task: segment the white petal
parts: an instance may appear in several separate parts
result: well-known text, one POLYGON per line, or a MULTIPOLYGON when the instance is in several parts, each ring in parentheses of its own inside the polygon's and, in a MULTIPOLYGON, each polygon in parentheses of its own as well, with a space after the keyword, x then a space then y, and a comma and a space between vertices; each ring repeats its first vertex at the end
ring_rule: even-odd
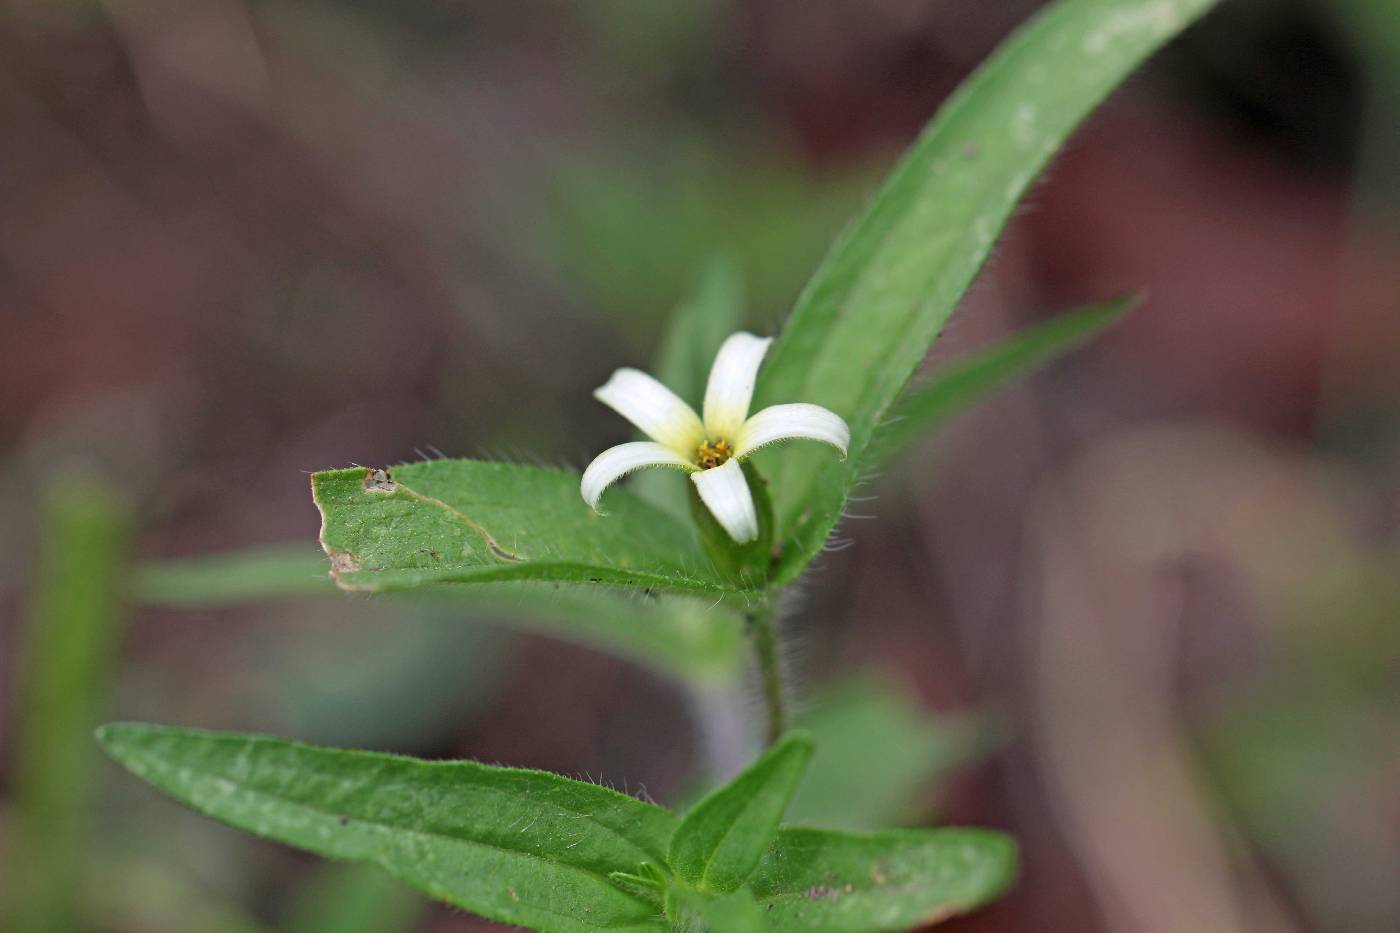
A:
POLYGON ((821 406, 804 403, 791 403, 771 406, 760 411, 746 421, 738 437, 734 457, 744 457, 766 445, 791 439, 808 439, 820 441, 837 447, 844 459, 850 442, 850 430, 845 421, 833 412, 821 406))
POLYGON ((583 474, 580 487, 583 500, 596 511, 601 495, 609 486, 629 473, 647 467, 676 467, 694 471, 694 465, 687 459, 679 457, 663 445, 650 442, 632 442, 615 446, 604 451, 591 462, 583 474))
POLYGON ((733 443, 747 417, 758 371, 771 339, 757 337, 749 333, 738 332, 726 339, 717 354, 710 372, 703 404, 704 425, 711 441, 723 439, 733 443))
POLYGON ((742 544, 755 540, 758 536, 758 521, 752 496, 740 464, 737 460, 731 459, 721 466, 693 473, 691 477, 703 502, 736 543, 742 544))
POLYGON ((622 368, 615 371, 607 383, 594 392, 594 397, 612 408, 655 441, 666 446, 679 456, 693 458, 698 447, 705 439, 703 425, 693 409, 656 379, 636 369, 622 368))

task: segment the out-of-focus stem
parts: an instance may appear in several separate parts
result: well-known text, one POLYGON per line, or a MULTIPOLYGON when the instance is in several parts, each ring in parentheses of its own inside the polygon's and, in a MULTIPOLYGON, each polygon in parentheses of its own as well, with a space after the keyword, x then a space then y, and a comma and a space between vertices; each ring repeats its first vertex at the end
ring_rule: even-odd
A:
POLYGON ((120 497, 106 485, 84 474, 62 473, 50 484, 43 509, 36 579, 30 595, 22 649, 24 658, 16 756, 14 853, 23 855, 11 869, 14 897, 6 906, 0 927, 32 933, 60 933, 77 928, 80 898, 92 836, 91 815, 99 754, 91 735, 108 694, 125 606, 124 573, 130 533, 129 512, 120 497))
POLYGON ((765 600, 747 611, 745 616, 759 674, 763 698, 767 714, 766 741, 770 745, 777 741, 786 730, 785 690, 779 648, 779 635, 772 600, 765 600))

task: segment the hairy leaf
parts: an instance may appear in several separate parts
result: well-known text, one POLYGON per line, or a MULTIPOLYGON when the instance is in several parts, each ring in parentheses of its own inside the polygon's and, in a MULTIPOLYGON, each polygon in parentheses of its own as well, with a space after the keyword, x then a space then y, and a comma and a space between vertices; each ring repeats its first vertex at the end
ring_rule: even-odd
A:
POLYGON ((851 456, 843 463, 801 444, 771 454, 763 472, 772 480, 783 552, 780 580, 791 580, 816 555, 837 520, 851 486, 868 463, 865 449, 980 267, 1021 196, 1079 122, 1147 56, 1209 8, 1215 0, 1057 0, 1016 33, 950 98, 901 162, 863 216, 842 237, 804 290, 760 380, 758 404, 813 401, 845 416, 852 429, 851 456))
POLYGON ((917 440, 990 393, 1087 342, 1122 317, 1142 300, 1134 294, 1062 314, 953 362, 932 375, 928 381, 911 387, 901 396, 885 426, 873 437, 866 461, 875 467, 899 455, 917 440))
POLYGON ((192 807, 241 829, 333 858, 375 863, 430 895, 495 920, 561 933, 608 930, 656 933, 664 928, 656 905, 624 891, 609 881, 609 874, 660 861, 677 820, 667 811, 604 788, 537 771, 492 767, 467 761, 427 762, 391 755, 313 747, 266 737, 225 734, 141 724, 114 724, 99 729, 98 739, 110 754, 137 775, 192 807))
POLYGON ((868 834, 790 828, 782 830, 749 883, 773 930, 807 933, 867 933, 902 930, 933 923, 978 907, 1005 891, 1015 875, 1016 845, 1010 838, 992 831, 970 829, 892 830, 868 834))
POLYGON ((670 843, 670 867, 679 879, 703 890, 726 892, 738 889, 756 866, 777 831, 778 824, 812 754, 812 744, 804 734, 789 734, 731 783, 709 794, 687 814, 670 843))
POLYGON ((608 492, 606 516, 594 513, 580 498, 578 474, 541 468, 467 460, 438 460, 401 465, 387 471, 355 468, 313 474, 312 493, 323 518, 321 542, 331 560, 331 570, 342 589, 378 591, 402 589, 434 583, 533 580, 604 583, 700 592, 731 592, 735 587, 717 576, 697 543, 691 527, 622 489, 608 492))

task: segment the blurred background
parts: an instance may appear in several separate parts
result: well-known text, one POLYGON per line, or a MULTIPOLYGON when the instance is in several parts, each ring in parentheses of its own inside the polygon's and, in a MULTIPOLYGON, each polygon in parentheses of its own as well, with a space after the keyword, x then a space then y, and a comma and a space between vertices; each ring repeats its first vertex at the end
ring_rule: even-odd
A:
MULTIPOLYGON (((94 722, 122 718, 264 732, 324 743, 546 768, 676 802, 703 780, 705 704, 662 674, 512 618, 440 601, 344 596, 326 582, 306 471, 438 456, 485 456, 578 467, 626 429, 588 394, 616 366, 652 360, 670 314, 716 256, 739 272, 749 328, 774 333, 826 246, 946 95, 1038 2, 948 0, 471 2, 467 0, 7 0, 0 7, 0 890, 17 930, 473 932, 493 925, 426 901, 372 872, 332 866, 187 813, 100 758, 88 737, 94 722)), ((1143 287, 1149 300, 1107 335, 963 416, 881 479, 809 578, 789 630, 800 705, 827 752, 795 815, 832 826, 963 823, 1005 828, 1024 845, 1021 881, 1006 899, 946 930, 1400 930, 1400 7, 1391 0, 1230 0, 1143 69, 1074 139, 1030 197, 935 350, 930 369, 1064 309, 1143 287)))

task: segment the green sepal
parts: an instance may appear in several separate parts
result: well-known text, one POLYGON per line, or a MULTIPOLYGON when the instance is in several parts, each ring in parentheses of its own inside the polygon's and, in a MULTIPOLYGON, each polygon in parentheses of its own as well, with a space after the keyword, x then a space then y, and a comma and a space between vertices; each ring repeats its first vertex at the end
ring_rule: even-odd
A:
POLYGON ((758 521, 759 535, 753 542, 737 544, 701 500, 694 483, 690 484, 689 498, 692 516, 697 526, 702 544, 721 577, 746 590, 762 589, 768 582, 775 557, 773 507, 767 483, 751 461, 743 461, 741 467, 752 496, 758 521))

